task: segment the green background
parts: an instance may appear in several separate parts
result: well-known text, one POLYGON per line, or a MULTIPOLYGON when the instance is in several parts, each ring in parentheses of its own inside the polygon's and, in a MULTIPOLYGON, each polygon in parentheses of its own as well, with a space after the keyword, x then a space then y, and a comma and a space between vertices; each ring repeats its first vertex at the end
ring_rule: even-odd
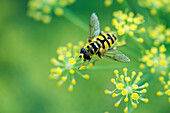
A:
MULTIPOLYGON (((80 77, 76 77, 77 83, 74 92, 67 92, 68 83, 66 83, 60 87, 56 87, 56 80, 49 80, 50 69, 54 66, 50 63, 50 59, 56 56, 55 52, 58 46, 66 45, 69 42, 76 44, 80 41, 86 41, 88 36, 88 29, 85 30, 71 22, 64 17, 58 17, 54 16, 51 23, 47 25, 40 22, 37 22, 30 18, 26 14, 28 1, 22 0, 1 0, 0 3, 0 113, 102 113, 106 112, 113 113, 122 113, 125 106, 123 103, 117 108, 113 107, 117 99, 114 99, 110 96, 104 94, 104 89, 113 89, 114 87, 110 82, 110 78, 113 77, 113 70, 116 69, 122 70, 126 66, 130 71, 135 70, 139 72, 138 66, 139 62, 137 61, 140 57, 140 50, 132 40, 128 39, 127 43, 128 43, 127 47, 120 48, 119 50, 124 52, 132 61, 129 63, 120 63, 106 59, 96 64, 100 66, 105 64, 114 66, 110 70, 106 69, 87 72, 90 74, 90 79, 86 80, 80 77)), ((92 12, 96 12, 99 18, 102 30, 107 25, 111 25, 112 12, 122 9, 124 10, 127 6, 136 13, 138 12, 144 15, 146 21, 144 25, 155 25, 162 22, 166 24, 167 27, 169 27, 167 16, 162 14, 161 17, 154 17, 150 16, 148 10, 140 7, 136 4, 135 0, 129 1, 129 5, 119 5, 115 0, 110 8, 105 8, 103 0, 77 0, 75 4, 67 7, 69 9, 81 20, 85 23, 89 23, 89 18, 92 12)), ((160 84, 158 80, 153 80, 151 78, 146 80, 152 84, 145 97, 149 98, 149 103, 140 102, 137 109, 133 110, 133 113, 168 113, 170 110, 167 96, 157 97, 155 92, 163 88, 160 84)), ((146 44, 145 47, 148 48, 151 46, 146 44)), ((146 76, 149 74, 143 72, 146 76)))

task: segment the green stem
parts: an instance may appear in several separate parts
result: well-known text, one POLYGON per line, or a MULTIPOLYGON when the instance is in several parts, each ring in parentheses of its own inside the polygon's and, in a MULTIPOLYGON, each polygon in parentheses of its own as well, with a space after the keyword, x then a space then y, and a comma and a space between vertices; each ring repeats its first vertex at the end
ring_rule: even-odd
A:
POLYGON ((88 32, 89 29, 88 22, 84 21, 86 20, 81 19, 81 17, 79 17, 70 10, 68 8, 64 8, 65 13, 64 11, 64 17, 77 26, 88 32))
MULTIPOLYGON (((89 68, 88 71, 90 70, 94 71, 95 70, 99 71, 108 70, 112 70, 120 68, 122 68, 122 65, 100 65, 96 66, 92 67, 94 68, 89 68)), ((132 65, 130 66, 134 66, 134 67, 139 65, 132 65)))

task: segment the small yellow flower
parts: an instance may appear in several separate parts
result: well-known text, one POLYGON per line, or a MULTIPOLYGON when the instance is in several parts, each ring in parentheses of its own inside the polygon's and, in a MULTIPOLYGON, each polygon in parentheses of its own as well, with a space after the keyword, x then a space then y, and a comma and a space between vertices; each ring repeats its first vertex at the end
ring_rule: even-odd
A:
POLYGON ((122 83, 118 83, 117 85, 116 83, 116 87, 118 90, 122 90, 124 86, 122 83))

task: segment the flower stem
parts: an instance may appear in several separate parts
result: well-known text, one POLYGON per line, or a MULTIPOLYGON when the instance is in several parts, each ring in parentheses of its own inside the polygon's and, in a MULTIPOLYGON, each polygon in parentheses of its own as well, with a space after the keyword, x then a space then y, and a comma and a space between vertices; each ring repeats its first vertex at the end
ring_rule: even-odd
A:
POLYGON ((80 17, 75 14, 70 10, 68 8, 64 8, 65 13, 64 11, 64 17, 77 26, 88 32, 89 29, 88 22, 87 22, 80 17))

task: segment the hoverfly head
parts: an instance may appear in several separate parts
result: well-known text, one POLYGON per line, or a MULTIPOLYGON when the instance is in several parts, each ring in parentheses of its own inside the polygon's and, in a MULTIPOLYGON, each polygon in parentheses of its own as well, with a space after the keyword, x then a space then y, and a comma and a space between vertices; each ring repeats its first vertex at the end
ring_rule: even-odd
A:
POLYGON ((90 57, 90 56, 84 48, 81 48, 79 57, 83 59, 84 61, 92 59, 90 57))

